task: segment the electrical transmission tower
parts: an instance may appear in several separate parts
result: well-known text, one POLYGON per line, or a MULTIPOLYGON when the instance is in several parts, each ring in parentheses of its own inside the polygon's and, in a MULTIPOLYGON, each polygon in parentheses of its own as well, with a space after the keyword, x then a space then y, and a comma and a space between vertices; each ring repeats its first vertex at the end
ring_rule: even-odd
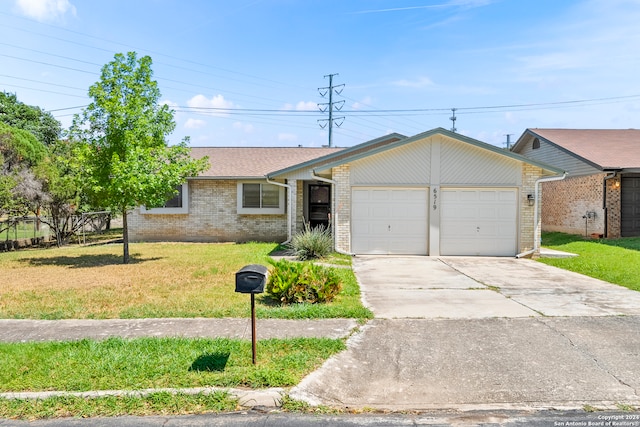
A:
POLYGON ((456 117, 455 113, 457 109, 458 108, 451 108, 452 114, 453 115, 449 118, 452 122, 452 126, 451 131, 455 133, 457 131, 456 124, 457 117, 456 117))
POLYGON ((328 126, 328 146, 332 148, 332 130, 334 121, 337 127, 340 127, 344 121, 345 117, 333 117, 334 108, 337 112, 341 110, 344 104, 345 100, 335 101, 333 99, 334 92, 337 96, 341 94, 345 85, 343 84, 335 86, 333 84, 333 77, 338 75, 337 73, 323 76, 325 77, 329 77, 329 86, 318 88, 320 95, 324 98, 328 95, 328 103, 319 103, 318 106, 323 113, 328 111, 329 115, 329 119, 319 119, 318 122, 321 128, 323 129, 328 126))

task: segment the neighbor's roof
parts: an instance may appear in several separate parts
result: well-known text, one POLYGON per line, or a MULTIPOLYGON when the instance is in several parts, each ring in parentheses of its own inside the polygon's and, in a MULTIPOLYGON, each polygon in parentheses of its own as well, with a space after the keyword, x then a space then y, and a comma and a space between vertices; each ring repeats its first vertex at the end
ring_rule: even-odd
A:
POLYGON ((640 168, 640 129, 544 129, 532 128, 527 131, 589 162, 598 166, 604 170, 611 169, 640 168))
POLYGON ((286 147, 191 147, 191 156, 196 159, 208 156, 210 167, 199 175, 199 177, 234 178, 262 178, 272 171, 283 169, 340 151, 341 148, 286 147))

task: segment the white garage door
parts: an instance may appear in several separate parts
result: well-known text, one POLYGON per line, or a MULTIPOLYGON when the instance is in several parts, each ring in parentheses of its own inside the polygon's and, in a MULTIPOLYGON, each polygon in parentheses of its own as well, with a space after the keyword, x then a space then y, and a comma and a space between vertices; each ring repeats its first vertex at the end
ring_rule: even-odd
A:
POLYGON ((427 255, 427 233, 428 221, 427 216, 428 192, 426 188, 420 189, 380 188, 353 188, 352 193, 352 251, 357 254, 386 254, 409 255, 427 255))
POLYGON ((518 214, 517 205, 517 191, 513 189, 441 189, 440 243, 440 255, 512 256, 516 255, 518 214))

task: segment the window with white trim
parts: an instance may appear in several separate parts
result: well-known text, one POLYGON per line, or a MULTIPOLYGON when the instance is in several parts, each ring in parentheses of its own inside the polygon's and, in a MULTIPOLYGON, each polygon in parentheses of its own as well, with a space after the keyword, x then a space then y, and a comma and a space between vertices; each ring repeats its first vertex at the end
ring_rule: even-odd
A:
POLYGON ((145 214, 188 214, 188 183, 184 183, 175 189, 179 192, 170 199, 161 207, 148 209, 142 205, 140 208, 140 213, 145 214))
POLYGON ((285 193, 283 187, 263 182, 238 182, 238 192, 237 214, 284 214, 284 197, 285 193))

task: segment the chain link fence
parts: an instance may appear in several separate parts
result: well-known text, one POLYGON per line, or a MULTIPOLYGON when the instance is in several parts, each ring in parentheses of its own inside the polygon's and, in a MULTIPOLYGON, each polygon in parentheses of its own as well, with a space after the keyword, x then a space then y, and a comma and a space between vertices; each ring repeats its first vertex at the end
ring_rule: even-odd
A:
POLYGON ((88 236, 104 232, 110 228, 111 220, 111 212, 104 211, 102 212, 90 212, 66 218, 64 223, 55 224, 52 218, 44 216, 34 216, 6 217, 0 220, 0 252, 35 247, 44 247, 71 242, 81 244, 86 244, 88 236), (51 224, 57 225, 52 228, 51 224))

